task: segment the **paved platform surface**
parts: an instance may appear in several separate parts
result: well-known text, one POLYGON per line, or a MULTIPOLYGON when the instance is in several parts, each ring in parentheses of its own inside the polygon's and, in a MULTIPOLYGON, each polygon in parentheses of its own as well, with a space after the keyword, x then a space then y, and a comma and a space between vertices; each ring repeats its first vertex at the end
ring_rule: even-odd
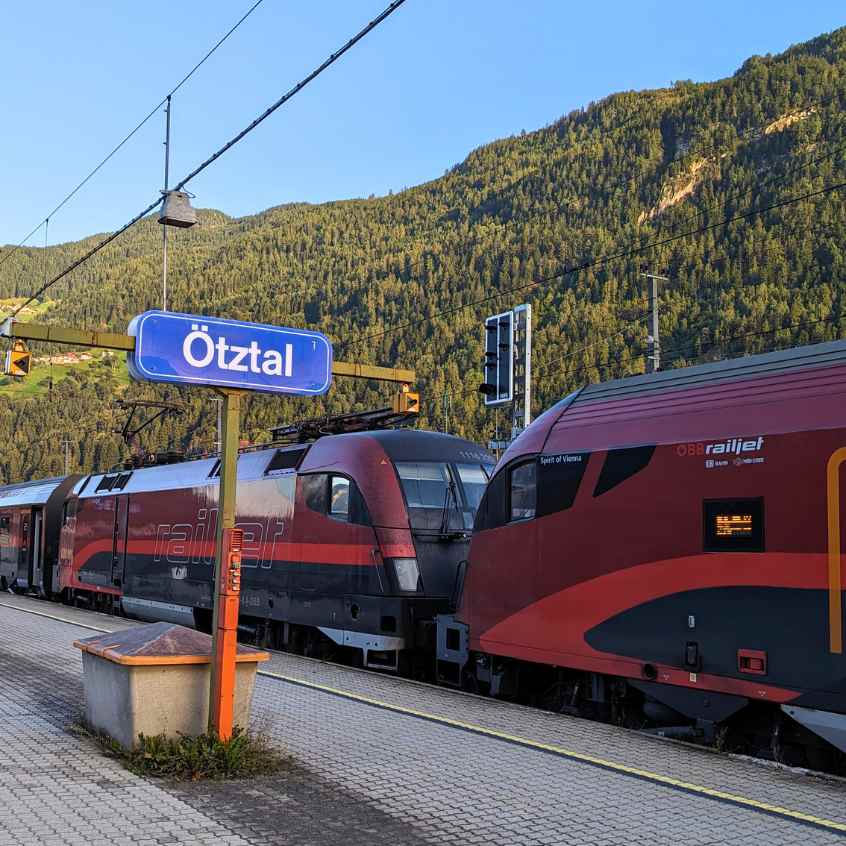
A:
POLYGON ((493 844, 551 846, 555 844, 829 844, 846 842, 846 783, 736 759, 608 726, 276 653, 257 680, 254 718, 292 757, 292 766, 277 776, 243 782, 170 785, 138 778, 103 756, 92 743, 66 731, 82 710, 81 660, 71 641, 99 630, 124 628, 133 622, 4 594, 0 599, 0 716, 4 730, 0 748, 0 846, 25 843, 134 844, 369 844, 493 844), (784 808, 788 813, 764 813, 759 804, 784 808), (800 822, 792 813, 805 814, 817 823, 800 822), (602 767, 582 760, 582 756, 601 758, 602 767))

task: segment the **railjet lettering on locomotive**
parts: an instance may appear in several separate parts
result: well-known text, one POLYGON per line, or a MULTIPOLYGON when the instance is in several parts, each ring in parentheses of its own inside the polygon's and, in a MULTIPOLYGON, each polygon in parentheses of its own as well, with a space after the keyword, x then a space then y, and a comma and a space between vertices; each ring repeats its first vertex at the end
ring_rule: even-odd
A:
MULTIPOLYGON (((214 548, 218 508, 200 508, 193 523, 162 523, 157 525, 153 559, 156 563, 163 561, 176 566, 171 568, 172 579, 185 579, 188 574, 187 565, 214 565, 214 548), (177 574, 184 569, 184 575, 177 574)), ((242 567, 270 569, 273 562, 282 558, 281 545, 285 540, 286 522, 279 518, 268 518, 262 521, 249 522, 239 521, 235 525, 244 532, 242 567)))
POLYGON ((723 442, 712 444, 707 444, 705 448, 705 454, 711 455, 722 454, 732 454, 739 455, 744 452, 750 452, 762 450, 764 440, 763 436, 758 436, 757 439, 743 439, 735 437, 723 442))

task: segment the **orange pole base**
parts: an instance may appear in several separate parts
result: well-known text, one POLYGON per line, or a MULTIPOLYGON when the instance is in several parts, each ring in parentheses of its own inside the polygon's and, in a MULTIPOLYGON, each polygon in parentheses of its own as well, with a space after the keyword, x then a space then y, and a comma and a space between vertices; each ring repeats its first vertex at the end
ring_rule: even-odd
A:
POLYGON ((243 533, 240 529, 223 529, 222 546, 223 565, 218 593, 218 607, 217 626, 214 635, 212 677, 211 728, 221 740, 226 741, 231 738, 233 730, 234 706, 236 678, 237 637, 240 595, 240 570, 243 533))
POLYGON ((220 626, 215 634, 217 641, 214 670, 219 681, 213 705, 212 724, 217 736, 224 741, 231 738, 233 729, 237 645, 237 628, 239 605, 239 594, 222 594, 220 598, 220 626))

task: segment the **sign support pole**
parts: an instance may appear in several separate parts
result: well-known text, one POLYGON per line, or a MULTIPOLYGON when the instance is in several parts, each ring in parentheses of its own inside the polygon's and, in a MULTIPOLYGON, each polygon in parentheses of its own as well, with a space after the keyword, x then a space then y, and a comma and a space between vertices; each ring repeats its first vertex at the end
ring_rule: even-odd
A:
POLYGON ((237 467, 242 392, 237 390, 219 389, 223 397, 222 417, 223 421, 216 540, 212 657, 209 714, 209 731, 225 741, 231 737, 233 728, 238 620, 240 593, 240 539, 235 528, 237 467))

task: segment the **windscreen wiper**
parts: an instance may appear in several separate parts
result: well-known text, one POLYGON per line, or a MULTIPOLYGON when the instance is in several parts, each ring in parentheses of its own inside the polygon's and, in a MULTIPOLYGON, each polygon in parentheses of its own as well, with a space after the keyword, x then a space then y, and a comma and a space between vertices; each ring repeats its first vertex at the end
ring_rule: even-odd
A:
POLYGON ((445 491, 444 503, 442 512, 440 529, 438 535, 440 539, 445 540, 457 539, 466 537, 465 531, 457 531, 451 532, 447 531, 449 519, 450 509, 449 505, 451 500, 455 507, 456 511, 460 514, 455 489, 455 482, 450 480, 445 491))

